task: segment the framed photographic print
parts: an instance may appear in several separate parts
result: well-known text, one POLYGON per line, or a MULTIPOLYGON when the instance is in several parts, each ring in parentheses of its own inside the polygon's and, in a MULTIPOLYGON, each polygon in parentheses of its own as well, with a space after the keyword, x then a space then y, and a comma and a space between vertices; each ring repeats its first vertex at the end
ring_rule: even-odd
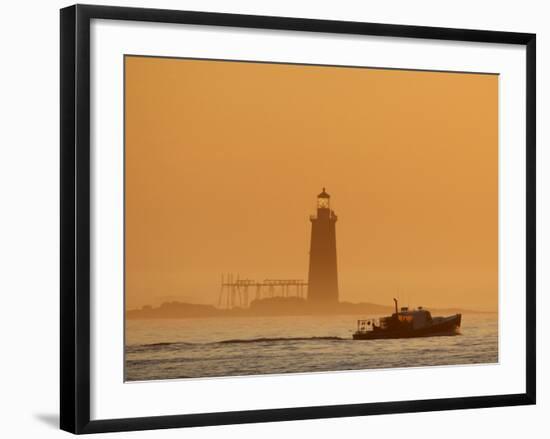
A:
POLYGON ((534 34, 182 11, 76 5, 61 10, 61 428, 74 433, 84 433, 535 404, 535 38, 534 34))

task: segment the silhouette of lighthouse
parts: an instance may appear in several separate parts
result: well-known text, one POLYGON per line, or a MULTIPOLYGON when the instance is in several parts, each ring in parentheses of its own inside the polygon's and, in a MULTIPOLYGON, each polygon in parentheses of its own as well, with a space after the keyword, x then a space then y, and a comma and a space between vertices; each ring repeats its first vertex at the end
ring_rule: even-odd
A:
POLYGON ((308 286, 308 301, 312 303, 323 304, 338 303, 338 286, 335 225, 337 220, 337 216, 330 208, 330 196, 323 187, 323 191, 317 196, 317 214, 310 217, 312 226, 311 235, 308 286))

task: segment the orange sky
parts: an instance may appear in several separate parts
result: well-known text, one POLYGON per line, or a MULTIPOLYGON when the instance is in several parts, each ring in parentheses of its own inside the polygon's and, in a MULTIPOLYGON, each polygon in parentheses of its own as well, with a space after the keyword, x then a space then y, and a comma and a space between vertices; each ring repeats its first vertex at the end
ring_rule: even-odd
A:
POLYGON ((128 308, 174 300, 216 304, 221 274, 231 272, 250 279, 283 278, 307 279, 310 222, 317 195, 325 185, 338 218, 337 237, 340 301, 366 301, 390 305, 395 295, 411 305, 497 309, 498 252, 498 75, 485 75, 131 57, 126 57, 126 146, 126 295, 128 308))

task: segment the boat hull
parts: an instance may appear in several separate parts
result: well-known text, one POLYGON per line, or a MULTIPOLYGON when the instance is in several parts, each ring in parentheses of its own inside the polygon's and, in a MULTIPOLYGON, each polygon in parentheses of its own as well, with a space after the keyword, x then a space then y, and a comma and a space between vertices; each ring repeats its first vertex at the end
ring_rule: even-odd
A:
POLYGON ((458 335, 461 322, 461 314, 455 314, 457 315, 439 319, 437 321, 426 327, 415 329, 398 329, 392 330, 376 329, 371 331, 357 332, 353 333, 353 340, 391 339, 408 338, 421 337, 444 336, 449 336, 458 335))

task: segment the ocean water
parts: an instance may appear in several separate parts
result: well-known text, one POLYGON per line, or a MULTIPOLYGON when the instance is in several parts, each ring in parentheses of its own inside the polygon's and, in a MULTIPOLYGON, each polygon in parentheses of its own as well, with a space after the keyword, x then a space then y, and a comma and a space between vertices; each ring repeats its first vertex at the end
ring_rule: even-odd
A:
POLYGON ((489 363, 498 363, 498 323, 497 314, 462 314, 461 335, 388 340, 351 340, 358 318, 368 318, 369 316, 356 317, 348 315, 326 316, 220 318, 137 320, 126 320, 125 376, 127 381, 232 376, 388 368, 489 363))

